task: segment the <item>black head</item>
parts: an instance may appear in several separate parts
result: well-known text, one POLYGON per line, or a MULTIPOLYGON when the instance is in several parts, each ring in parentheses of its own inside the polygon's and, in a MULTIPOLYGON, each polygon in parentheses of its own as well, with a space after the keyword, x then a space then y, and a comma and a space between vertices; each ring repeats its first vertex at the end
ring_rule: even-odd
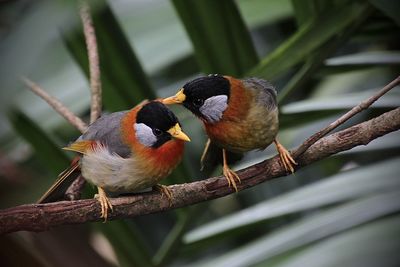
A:
POLYGON ((180 138, 176 136, 172 136, 172 129, 178 125, 180 125, 178 120, 174 113, 168 109, 165 105, 160 102, 156 101, 152 101, 144 105, 137 113, 135 126, 136 132, 136 136, 142 144, 150 147, 157 148, 159 147, 168 141, 173 137, 180 138))
MULTIPOLYGON (((226 96, 225 101, 229 100, 230 92, 230 84, 229 80, 224 77, 220 75, 212 74, 212 75, 201 77, 193 80, 187 83, 183 87, 183 93, 185 96, 185 100, 183 103, 183 105, 197 116, 206 120, 210 119, 204 112, 202 108, 207 100, 219 96, 226 96)), ((208 109, 211 107, 207 107, 208 109)))

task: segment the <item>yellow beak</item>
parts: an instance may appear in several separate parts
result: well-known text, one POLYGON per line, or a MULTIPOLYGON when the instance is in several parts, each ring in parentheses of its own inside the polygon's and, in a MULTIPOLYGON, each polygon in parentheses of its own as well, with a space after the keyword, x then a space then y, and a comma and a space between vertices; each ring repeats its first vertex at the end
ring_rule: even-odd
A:
POLYGON ((189 142, 191 141, 189 137, 182 131, 180 126, 179 123, 176 123, 175 126, 171 127, 167 132, 171 134, 171 136, 177 139, 178 139, 189 142))
POLYGON ((166 105, 175 104, 180 104, 184 102, 186 98, 186 96, 183 92, 184 89, 182 88, 173 96, 166 98, 165 97, 162 101, 162 103, 166 105))

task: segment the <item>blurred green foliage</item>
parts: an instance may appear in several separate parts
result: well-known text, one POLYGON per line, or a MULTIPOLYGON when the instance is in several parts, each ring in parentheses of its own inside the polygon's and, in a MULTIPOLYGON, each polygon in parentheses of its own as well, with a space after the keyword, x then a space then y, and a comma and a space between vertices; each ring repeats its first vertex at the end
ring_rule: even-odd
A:
MULTIPOLYGON (((107 112, 131 108, 145 98, 163 97, 173 93, 188 80, 202 73, 219 73, 242 77, 248 75, 271 79, 278 88, 281 113, 280 141, 289 147, 293 147, 400 74, 400 56, 399 6, 397 1, 378 0, 362 1, 280 0, 155 1, 92 1, 92 7, 101 63, 104 107, 107 112)), ((367 146, 336 155, 299 171, 293 175, 269 182, 227 197, 175 211, 107 223, 58 228, 42 234, 16 233, 4 238, 20 255, 17 262, 7 250, 0 250, 1 257, 8 266, 68 266, 72 262, 76 265, 87 266, 96 261, 96 266, 365 266, 399 266, 400 260, 396 252, 400 247, 398 236, 400 184, 398 178, 400 158, 399 131, 373 141, 367 146)), ((77 137, 77 133, 42 101, 25 89, 17 78, 24 74, 38 83, 84 118, 89 112, 88 71, 86 49, 75 1, 1 2, 0 55, 2 62, 0 101, 1 106, 0 160, 4 167, 0 173, 2 208, 35 201, 61 170, 68 165, 68 157, 59 148, 77 137)), ((182 107, 172 107, 194 142, 187 145, 184 163, 166 182, 177 183, 204 176, 197 167, 205 136, 198 122, 182 107)), ((372 108, 352 119, 349 125, 371 118, 399 105, 399 95, 396 89, 376 103, 372 108)), ((241 168, 262 160, 276 153, 271 147, 265 151, 248 153, 236 167, 241 168)))

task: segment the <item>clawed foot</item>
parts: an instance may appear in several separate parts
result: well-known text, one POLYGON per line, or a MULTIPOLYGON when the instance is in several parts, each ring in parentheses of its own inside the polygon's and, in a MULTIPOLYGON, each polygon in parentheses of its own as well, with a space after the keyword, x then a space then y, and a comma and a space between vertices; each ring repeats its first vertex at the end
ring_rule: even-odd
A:
POLYGON ((166 196, 168 198, 170 207, 172 206, 172 202, 173 196, 172 192, 167 186, 159 184, 153 186, 153 190, 160 192, 161 194, 166 196))
POLYGON ((231 187, 232 185, 236 192, 238 192, 238 191, 235 179, 236 180, 240 183, 241 183, 241 180, 239 176, 232 170, 226 165, 224 165, 223 168, 223 173, 228 182, 228 186, 231 187))
POLYGON ((113 207, 108 197, 107 196, 105 191, 100 187, 98 187, 98 194, 95 195, 95 198, 100 202, 101 208, 101 217, 104 218, 104 222, 106 222, 108 217, 108 210, 111 210, 111 212, 113 211, 113 207))
POLYGON ((287 172, 295 173, 294 172, 294 165, 297 165, 296 161, 292 158, 288 150, 275 139, 274 142, 276 146, 279 156, 284 167, 287 172))
POLYGON ((226 155, 226 151, 227 150, 223 149, 223 174, 227 180, 228 182, 228 186, 231 187, 231 184, 237 193, 238 191, 237 187, 235 179, 236 180, 240 183, 241 183, 241 179, 240 178, 234 171, 230 169, 227 163, 226 155))

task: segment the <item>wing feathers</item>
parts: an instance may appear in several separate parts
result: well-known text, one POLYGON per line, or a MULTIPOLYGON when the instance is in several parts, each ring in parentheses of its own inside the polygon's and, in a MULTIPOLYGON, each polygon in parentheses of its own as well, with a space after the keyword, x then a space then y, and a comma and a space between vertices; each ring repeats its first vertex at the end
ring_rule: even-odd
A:
POLYGON ((77 152, 83 154, 84 154, 89 150, 93 149, 94 142, 90 140, 78 140, 80 141, 76 141, 68 146, 63 148, 65 150, 77 152))

